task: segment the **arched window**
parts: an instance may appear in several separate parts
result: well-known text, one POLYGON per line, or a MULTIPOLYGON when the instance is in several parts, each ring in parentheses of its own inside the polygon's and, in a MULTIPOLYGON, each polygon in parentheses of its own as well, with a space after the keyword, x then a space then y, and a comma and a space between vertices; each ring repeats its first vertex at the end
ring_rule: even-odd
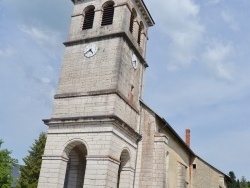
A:
POLYGON ((101 26, 110 25, 113 23, 114 9, 114 2, 110 1, 106 3, 105 3, 103 7, 103 14, 102 19, 101 26))
POLYGON ((132 9, 130 21, 130 25, 129 29, 131 33, 133 33, 134 25, 134 21, 136 17, 136 13, 134 9, 132 9))
POLYGON ((129 168, 130 166, 130 155, 128 151, 128 149, 127 151, 126 149, 122 151, 120 159, 120 163, 119 167, 118 172, 117 188, 122 187, 128 187, 128 186, 130 183, 130 176, 131 176, 129 168))
POLYGON ((137 42, 140 46, 141 44, 141 40, 142 32, 144 28, 143 24, 144 23, 140 22, 138 34, 137 42))
POLYGON ((87 7, 87 9, 85 11, 84 16, 84 20, 82 30, 91 29, 93 26, 93 24, 95 12, 94 9, 96 8, 93 6, 89 6, 91 7, 87 7))
MULTIPOLYGON (((74 146, 72 150, 69 152, 68 156, 68 160, 67 164, 65 177, 64 184, 64 188, 73 188, 71 187, 78 188, 82 188, 84 184, 84 180, 86 165, 86 160, 87 150, 85 146, 86 145, 80 144, 75 146, 74 146)), ((67 147, 70 148, 70 147, 71 146, 67 147)))

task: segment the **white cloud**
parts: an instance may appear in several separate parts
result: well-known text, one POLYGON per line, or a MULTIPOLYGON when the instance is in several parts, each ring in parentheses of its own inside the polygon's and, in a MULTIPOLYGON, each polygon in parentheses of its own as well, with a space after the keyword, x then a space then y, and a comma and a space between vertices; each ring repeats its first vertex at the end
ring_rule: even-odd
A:
POLYGON ((52 50, 56 50, 58 49, 58 45, 62 40, 60 33, 58 33, 54 31, 48 29, 36 27, 35 26, 21 25, 19 28, 21 31, 27 34, 37 43, 42 46, 46 47, 46 49, 50 49, 50 51, 52 50))
POLYGON ((22 25, 20 29, 22 30, 20 31, 22 31, 39 40, 40 41, 47 41, 45 42, 49 41, 49 36, 44 33, 46 32, 43 32, 43 31, 39 29, 34 27, 28 28, 27 26, 23 25, 22 25))
POLYGON ((6 57, 10 56, 14 54, 14 49, 10 47, 8 47, 4 49, 0 49, 0 57, 6 57))
POLYGON ((209 0, 208 2, 207 0, 207 5, 215 5, 221 2, 221 0, 209 0))
POLYGON ((225 45, 217 41, 212 41, 211 44, 208 45, 207 48, 202 56, 202 58, 205 63, 212 72, 213 73, 219 78, 230 81, 234 80, 233 79, 233 69, 234 63, 230 60, 229 60, 232 56, 234 51, 232 46, 229 44, 225 45))
POLYGON ((157 14, 153 17, 156 19, 157 25, 155 26, 159 27, 159 32, 161 32, 167 37, 170 42, 168 45, 168 49, 163 49, 168 52, 170 59, 167 64, 167 69, 170 71, 179 69, 185 67, 189 66, 196 58, 196 53, 198 46, 202 41, 205 29, 203 25, 199 21, 199 17, 200 7, 191 0, 167 0, 163 2, 161 0, 157 0, 152 2, 148 2, 156 11, 154 12, 160 12, 163 14, 157 14))
POLYGON ((227 23, 232 30, 239 30, 240 28, 239 23, 236 21, 234 16, 231 12, 227 11, 223 11, 222 10, 221 15, 225 23, 227 23))
POLYGON ((41 80, 43 83, 50 83, 52 81, 50 79, 46 77, 42 77, 41 80))
POLYGON ((186 67, 187 66, 194 62, 197 57, 197 49, 198 45, 202 42, 203 31, 203 27, 196 23, 192 22, 190 22, 187 26, 179 30, 173 31, 172 33, 168 33, 171 39, 171 51, 172 61, 167 66, 168 70, 177 70, 180 68, 186 67))

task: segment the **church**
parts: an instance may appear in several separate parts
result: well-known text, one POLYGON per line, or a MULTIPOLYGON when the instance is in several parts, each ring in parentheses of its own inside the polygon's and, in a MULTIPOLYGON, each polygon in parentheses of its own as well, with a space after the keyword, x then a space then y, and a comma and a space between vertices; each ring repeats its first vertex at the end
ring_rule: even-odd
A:
POLYGON ((51 118, 42 120, 48 127, 47 140, 39 179, 38 188, 175 188, 228 188, 230 183, 230 178, 226 175, 196 155, 190 148, 190 130, 186 130, 186 142, 181 138, 170 125, 143 101, 144 74, 148 66, 145 56, 148 37, 148 28, 154 25, 154 21, 149 12, 143 0, 71 0, 74 5, 68 39, 64 43, 65 49, 58 86, 55 94, 52 114, 51 118))

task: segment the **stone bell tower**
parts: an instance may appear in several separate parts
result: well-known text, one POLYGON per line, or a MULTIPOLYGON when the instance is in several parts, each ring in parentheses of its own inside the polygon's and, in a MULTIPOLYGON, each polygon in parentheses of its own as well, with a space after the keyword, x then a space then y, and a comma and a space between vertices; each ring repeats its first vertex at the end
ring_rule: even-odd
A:
POLYGON ((143 88, 143 76, 146 66, 145 56, 147 37, 147 30, 149 26, 153 26, 154 22, 142 0, 115 0, 111 1, 95 0, 72 0, 74 6, 68 40, 64 43, 66 47, 63 59, 58 87, 54 99, 54 105, 51 119, 44 120, 45 124, 49 127, 38 187, 49 188, 56 187, 61 188, 112 187, 133 187, 134 183, 137 149, 137 144, 141 137, 139 133, 140 111, 140 100, 143 88))

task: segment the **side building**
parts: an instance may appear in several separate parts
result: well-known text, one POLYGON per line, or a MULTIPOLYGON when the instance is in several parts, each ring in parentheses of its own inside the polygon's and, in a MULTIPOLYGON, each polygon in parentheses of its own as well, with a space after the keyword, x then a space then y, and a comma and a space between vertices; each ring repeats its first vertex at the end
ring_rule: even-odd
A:
POLYGON ((141 100, 142 108, 142 115, 141 134, 143 138, 138 147, 139 155, 138 153, 139 160, 137 168, 137 183, 135 187, 155 187, 178 188, 227 188, 229 185, 231 180, 228 176, 205 161, 195 154, 190 148, 190 130, 186 130, 186 141, 184 142, 181 138, 169 124, 166 120, 158 115, 143 102, 141 100))
POLYGON ((229 178, 224 174, 204 161, 196 155, 165 120, 160 117, 143 102, 144 73, 148 65, 145 58, 146 46, 148 38, 148 28, 155 24, 143 0, 72 0, 74 6, 68 38, 65 44, 65 51, 57 90, 54 99, 52 118, 43 120, 48 127, 47 140, 38 184, 38 188, 91 188, 95 187, 102 188, 141 188, 146 187, 187 188, 227 188, 229 178))

